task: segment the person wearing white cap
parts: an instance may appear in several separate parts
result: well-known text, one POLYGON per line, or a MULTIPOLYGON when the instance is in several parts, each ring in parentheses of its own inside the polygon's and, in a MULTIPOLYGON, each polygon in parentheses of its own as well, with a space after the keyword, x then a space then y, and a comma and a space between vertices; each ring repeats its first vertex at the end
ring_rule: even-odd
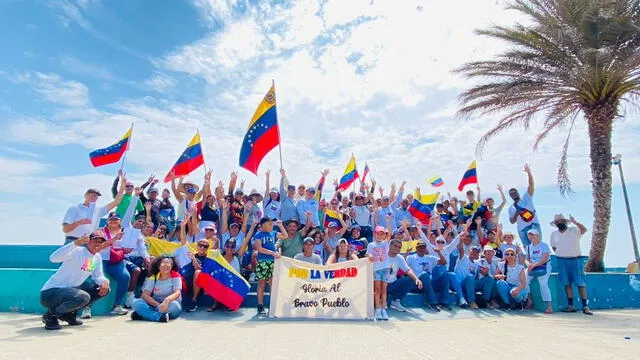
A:
POLYGON ((318 217, 319 209, 319 201, 315 198, 316 192, 315 187, 310 187, 305 189, 305 197, 297 202, 296 206, 298 218, 302 225, 306 225, 307 220, 305 215, 308 211, 312 214, 311 219, 313 226, 320 226, 319 215, 318 217))
POLYGON ((280 219, 287 219, 285 220, 293 219, 298 220, 298 215, 296 207, 296 186, 288 183, 288 180, 284 169, 280 169, 281 178, 280 183, 280 198, 281 204, 280 219))
POLYGON ((482 298, 489 308, 495 307, 490 303, 492 296, 493 290, 495 286, 495 279, 492 277, 499 265, 499 260, 494 257, 495 251, 492 246, 486 244, 483 250, 484 258, 478 259, 475 260, 475 271, 471 279, 468 276, 462 283, 462 287, 469 305, 473 309, 477 309, 478 307, 476 300, 476 292, 480 291, 482 295, 482 298))
MULTIPOLYGON (((530 243, 526 248, 527 272, 527 284, 529 285, 534 278, 538 278, 542 300, 546 302, 546 307, 545 314, 552 314, 552 297, 548 282, 551 272, 551 267, 550 256, 551 250, 549 245, 541 241, 539 230, 534 229, 530 229, 527 233, 530 243)), ((532 303, 531 293, 527 301, 527 308, 532 308, 532 303)))
POLYGON ((281 219, 281 212, 282 204, 280 199, 281 195, 279 190, 275 187, 270 188, 270 169, 266 173, 266 188, 264 197, 263 202, 263 207, 265 216, 272 218, 281 219))
POLYGON ((455 265, 454 272, 461 289, 463 299, 460 304, 460 307, 464 308, 471 307, 473 310, 479 308, 475 302, 475 296, 476 276, 478 268, 476 261, 479 259, 480 252, 480 248, 475 245, 471 246, 469 253, 466 256, 461 242, 458 245, 458 259, 455 265))
POLYGON ((302 252, 295 255, 293 260, 296 260, 314 264, 322 265, 322 260, 319 255, 313 253, 314 243, 314 239, 310 237, 306 237, 303 242, 302 252))
POLYGON ((577 285, 583 308, 583 313, 587 315, 593 315, 588 306, 585 277, 584 266, 580 244, 580 239, 587 231, 586 227, 574 219, 570 214, 567 220, 563 214, 556 214, 551 224, 559 229, 551 234, 550 244, 555 253, 559 270, 558 275, 559 280, 565 288, 568 306, 561 311, 566 312, 576 312, 573 302, 573 285, 577 285), (569 222, 576 226, 568 227, 569 222))

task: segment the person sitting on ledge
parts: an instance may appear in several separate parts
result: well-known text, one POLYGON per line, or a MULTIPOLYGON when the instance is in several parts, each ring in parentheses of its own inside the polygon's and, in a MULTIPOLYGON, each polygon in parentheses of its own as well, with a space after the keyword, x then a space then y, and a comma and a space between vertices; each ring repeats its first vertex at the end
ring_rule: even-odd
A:
POLYGON ((174 319, 180 316, 182 310, 181 305, 181 300, 182 282, 178 267, 173 258, 162 256, 156 259, 151 267, 151 277, 146 279, 142 289, 143 291, 141 298, 134 300, 132 307, 134 311, 131 315, 131 320, 146 320, 158 322, 168 322, 169 319, 174 319))
POLYGON ((40 302, 48 310, 43 316, 43 321, 47 330, 57 330, 61 328, 57 319, 65 321, 70 325, 83 325, 76 317, 77 310, 86 306, 107 295, 110 290, 110 284, 103 274, 101 257, 98 251, 106 240, 104 233, 96 230, 91 236, 84 235, 54 251, 50 256, 50 261, 56 263, 63 263, 41 289, 40 302), (94 283, 84 282, 90 275, 94 283))

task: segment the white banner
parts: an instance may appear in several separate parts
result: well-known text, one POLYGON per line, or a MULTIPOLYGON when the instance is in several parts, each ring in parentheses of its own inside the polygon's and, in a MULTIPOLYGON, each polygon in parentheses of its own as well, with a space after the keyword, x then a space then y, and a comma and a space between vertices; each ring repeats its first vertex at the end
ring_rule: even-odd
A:
POLYGON ((290 258, 282 257, 275 261, 271 294, 269 316, 280 318, 312 318, 335 319, 362 319, 373 318, 374 313, 373 296, 373 265, 368 258, 324 266, 294 260, 290 258))

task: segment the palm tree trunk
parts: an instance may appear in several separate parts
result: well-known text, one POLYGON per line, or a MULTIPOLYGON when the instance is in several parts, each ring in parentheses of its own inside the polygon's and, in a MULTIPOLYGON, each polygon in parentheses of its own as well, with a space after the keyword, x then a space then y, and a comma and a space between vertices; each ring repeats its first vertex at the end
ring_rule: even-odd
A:
POLYGON ((587 119, 590 142, 590 156, 592 179, 592 186, 594 206, 594 215, 590 255, 586 265, 586 271, 593 272, 604 272, 603 260, 610 223, 612 188, 611 161, 611 140, 612 126, 616 107, 612 104, 604 103, 584 111, 587 119))

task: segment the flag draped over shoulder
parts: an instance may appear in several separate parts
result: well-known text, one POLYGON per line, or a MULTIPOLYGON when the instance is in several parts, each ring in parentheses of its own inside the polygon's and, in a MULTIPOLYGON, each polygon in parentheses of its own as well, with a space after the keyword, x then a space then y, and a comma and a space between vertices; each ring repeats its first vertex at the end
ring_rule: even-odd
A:
MULTIPOLYGON (((202 270, 195 283, 209 295, 221 303, 234 310, 238 309, 242 303, 250 288, 249 283, 237 272, 228 263, 218 250, 208 250, 207 257, 202 265, 202 270)), ((180 257, 179 252, 185 248, 180 243, 175 243, 160 239, 150 237, 146 239, 149 246, 148 252, 151 256, 173 256, 180 257)), ((197 250, 197 243, 188 243, 186 248, 194 254, 197 250)), ((180 264, 184 266, 187 264, 180 264)))
POLYGON ((332 222, 334 222, 338 225, 338 229, 342 229, 342 222, 340 221, 342 218, 342 214, 336 211, 331 210, 327 209, 325 212, 324 227, 328 229, 328 225, 332 222))
POLYGON ((280 144, 280 139, 277 118, 275 87, 273 84, 262 101, 258 106, 250 122, 241 147, 239 162, 240 166, 257 175, 258 168, 263 158, 275 147, 280 144))
POLYGON ((436 204, 439 197, 439 193, 423 195, 422 196, 417 190, 414 194, 414 198, 412 202, 409 207, 409 211, 411 215, 421 221, 425 221, 429 219, 436 204))
POLYGON ((476 160, 473 160, 469 167, 468 168, 463 175, 463 176, 458 187, 458 191, 462 191, 465 186, 471 184, 477 184, 478 182, 477 174, 476 169, 476 160))
POLYGON ((359 175, 357 170, 355 157, 352 155, 346 167, 343 175, 340 180, 338 185, 337 190, 343 191, 348 189, 353 183, 353 182, 359 178, 359 175))
POLYGON ((94 151, 89 154, 90 160, 93 166, 97 167, 117 162, 121 159, 124 154, 128 149, 132 131, 131 127, 122 138, 122 139, 110 146, 106 148, 99 149, 94 151))
POLYGON ((186 148, 164 179, 165 183, 171 181, 171 173, 173 172, 176 177, 184 176, 189 174, 200 166, 204 164, 204 159, 202 151, 201 142, 199 133, 196 134, 186 148))
POLYGON ((433 187, 440 187, 444 185, 443 179, 439 176, 435 176, 428 180, 429 184, 433 187))

